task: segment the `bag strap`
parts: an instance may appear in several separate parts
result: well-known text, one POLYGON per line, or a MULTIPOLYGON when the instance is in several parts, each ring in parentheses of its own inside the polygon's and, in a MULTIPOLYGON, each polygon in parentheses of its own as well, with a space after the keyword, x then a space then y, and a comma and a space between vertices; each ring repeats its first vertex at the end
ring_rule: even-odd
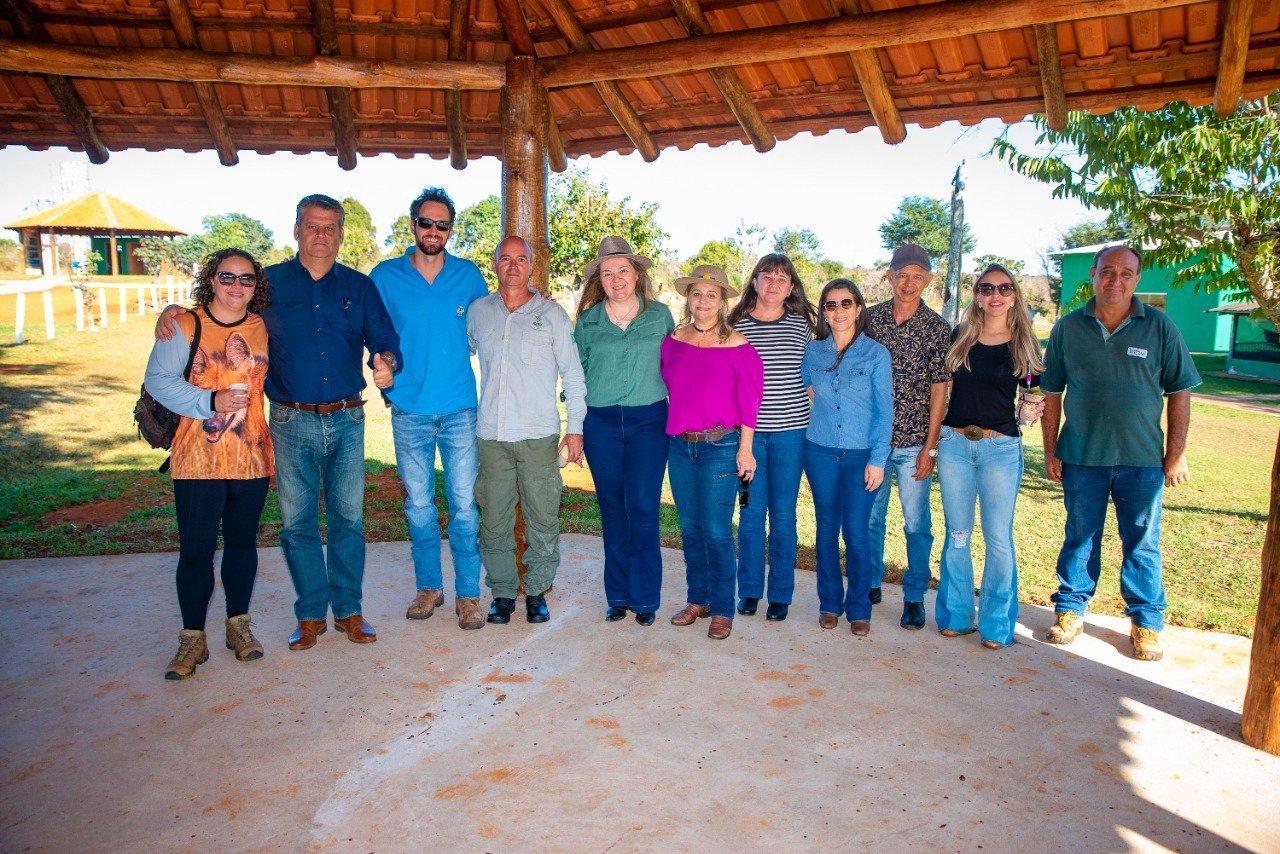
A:
POLYGON ((190 313, 194 320, 194 332, 189 355, 183 374, 184 380, 189 381, 194 361, 195 356, 198 350, 201 337, 201 322, 198 313, 193 310, 190 313))

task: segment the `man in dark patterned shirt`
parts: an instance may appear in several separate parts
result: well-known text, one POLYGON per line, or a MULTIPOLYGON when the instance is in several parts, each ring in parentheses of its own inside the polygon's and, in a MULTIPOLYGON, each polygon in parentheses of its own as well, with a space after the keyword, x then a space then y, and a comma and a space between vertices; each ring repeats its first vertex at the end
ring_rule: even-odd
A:
POLYGON ((930 558, 933 541, 930 512, 930 496, 941 423, 945 413, 948 375, 944 360, 950 344, 950 330, 943 318, 923 303, 921 296, 932 280, 930 258, 923 248, 908 242, 894 252, 889 271, 894 297, 867 310, 867 334, 890 350, 894 392, 894 415, 890 455, 883 482, 875 498, 870 527, 874 561, 870 601, 879 603, 884 572, 883 553, 891 481, 896 478, 903 516, 908 568, 903 578, 904 610, 900 623, 903 628, 920 629, 926 624, 924 601, 930 576, 930 558))

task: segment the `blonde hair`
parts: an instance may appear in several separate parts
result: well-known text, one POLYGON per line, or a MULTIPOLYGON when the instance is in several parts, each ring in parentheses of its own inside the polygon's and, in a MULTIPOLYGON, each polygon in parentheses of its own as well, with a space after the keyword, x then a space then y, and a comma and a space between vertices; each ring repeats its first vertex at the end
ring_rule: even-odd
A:
MULTIPOLYGON (((726 343, 734 332, 728 321, 728 297, 724 287, 720 287, 722 302, 718 315, 717 326, 718 339, 722 343, 726 343)), ((689 307, 688 291, 686 291, 684 308, 679 326, 683 327, 694 323, 692 314, 689 307)))
MULTIPOLYGON (((1045 370, 1040 346, 1033 330, 1027 305, 1020 286, 1014 276, 1002 265, 990 264, 975 278, 975 284, 992 271, 999 271, 1008 277, 1014 286, 1014 301, 1006 316, 1011 336, 1009 344, 1014 376, 1024 377, 1028 374, 1038 374, 1045 370)), ((976 293, 957 329, 957 335, 946 356, 945 367, 948 372, 954 373, 962 369, 970 370, 969 355, 970 351, 979 338, 985 321, 985 313, 980 306, 976 293)))
MULTIPOLYGON (((605 300, 605 295, 600 270, 601 265, 597 264, 596 268, 584 284, 578 307, 578 316, 605 300)), ((635 293, 639 297, 641 313, 647 309, 649 301, 653 299, 652 292, 652 285, 646 270, 627 257, 626 259, 636 273, 636 284, 635 293)))

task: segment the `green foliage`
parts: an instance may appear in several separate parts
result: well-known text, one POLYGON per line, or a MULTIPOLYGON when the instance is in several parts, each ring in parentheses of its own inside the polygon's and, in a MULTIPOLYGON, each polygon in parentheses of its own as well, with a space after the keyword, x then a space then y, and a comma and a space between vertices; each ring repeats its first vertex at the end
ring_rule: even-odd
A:
POLYGON ((344 238, 339 250, 338 261, 359 271, 367 273, 379 258, 375 230, 369 210, 354 197, 346 197, 341 203, 345 213, 344 228, 344 238))
MULTIPOLYGON (((573 283, 589 260, 594 258, 601 238, 611 234, 626 238, 636 253, 657 261, 666 256, 665 243, 668 236, 656 223, 658 205, 651 204, 632 205, 629 196, 617 201, 610 198, 605 184, 592 182, 585 170, 571 169, 552 178, 549 190, 550 285, 553 289, 573 283)), ((497 286, 492 271, 493 253, 501 236, 501 206, 497 196, 490 196, 459 213, 450 250, 477 263, 492 288, 497 286)))
MULTIPOLYGON (((897 210, 883 222, 879 229, 883 247, 891 252, 904 243, 911 242, 921 246, 935 262, 947 256, 949 251, 951 205, 935 198, 922 196, 908 196, 903 198, 897 210)), ((962 249, 966 254, 974 249, 975 244, 967 222, 962 225, 962 249)))
POLYGON ((707 242, 692 256, 687 259, 682 268, 683 272, 687 272, 699 264, 713 264, 725 270, 731 283, 739 287, 743 285, 761 254, 765 239, 765 229, 762 225, 740 223, 733 236, 707 242))
POLYGON ((153 237, 143 238, 140 242, 136 253, 150 275, 190 275, 192 271, 208 254, 227 248, 241 248, 265 265, 278 259, 279 251, 274 248, 272 232, 260 220, 241 213, 230 213, 205 217, 202 221, 204 232, 173 241, 153 237))
POLYGON ((1022 152, 1005 137, 996 140, 992 150, 1017 172, 1054 186, 1053 197, 1077 199, 1087 206, 1107 213, 1112 223, 1129 223, 1128 240, 1156 247, 1146 250, 1146 263, 1176 270, 1175 285, 1204 281, 1210 290, 1249 290, 1271 322, 1280 324, 1280 116, 1280 92, 1257 101, 1243 102, 1232 116, 1219 117, 1211 106, 1193 107, 1181 101, 1148 113, 1129 106, 1102 117, 1074 111, 1064 132, 1051 131, 1040 117, 1036 149, 1047 154, 1022 152))
POLYGON ((388 248, 384 257, 393 258, 404 254, 408 247, 414 244, 414 239, 408 215, 402 214, 392 222, 391 231, 383 244, 388 248))
POLYGON ((1021 278, 1025 271, 1025 262, 993 254, 985 254, 974 259, 973 266, 975 273, 979 273, 991 264, 999 264, 1009 271, 1016 278, 1021 278))

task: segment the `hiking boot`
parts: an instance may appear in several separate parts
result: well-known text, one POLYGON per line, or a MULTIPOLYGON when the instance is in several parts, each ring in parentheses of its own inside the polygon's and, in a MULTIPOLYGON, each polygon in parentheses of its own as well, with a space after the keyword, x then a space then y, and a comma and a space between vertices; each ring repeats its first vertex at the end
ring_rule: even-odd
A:
POLYGON ((1072 612, 1059 612, 1056 616, 1056 623, 1048 631, 1046 638, 1047 642, 1054 644, 1063 645, 1069 644, 1083 633, 1083 621, 1080 616, 1072 612))
POLYGON ((198 665, 205 663, 209 656, 205 632, 201 630, 192 630, 182 629, 180 633, 180 645, 178 651, 165 670, 164 678, 168 680, 183 680, 193 675, 198 665))
POLYGON ((423 620, 430 618, 436 608, 442 606, 444 602, 443 590, 439 589, 422 589, 417 591, 415 598, 406 611, 406 619, 423 620))
POLYGON ((1131 629, 1130 635, 1135 658, 1145 661, 1160 661, 1163 656, 1163 650, 1160 641, 1159 632, 1149 628, 1141 627, 1135 625, 1131 629))
POLYGON ((261 645, 254 636, 250 628, 251 624, 250 617, 247 613, 228 618, 226 622, 226 648, 233 651, 238 661, 247 661, 261 659, 264 653, 261 645))
POLYGON ((461 629, 468 630, 481 629, 485 623, 485 618, 481 610, 478 597, 462 597, 455 600, 455 612, 458 618, 458 624, 461 629))

